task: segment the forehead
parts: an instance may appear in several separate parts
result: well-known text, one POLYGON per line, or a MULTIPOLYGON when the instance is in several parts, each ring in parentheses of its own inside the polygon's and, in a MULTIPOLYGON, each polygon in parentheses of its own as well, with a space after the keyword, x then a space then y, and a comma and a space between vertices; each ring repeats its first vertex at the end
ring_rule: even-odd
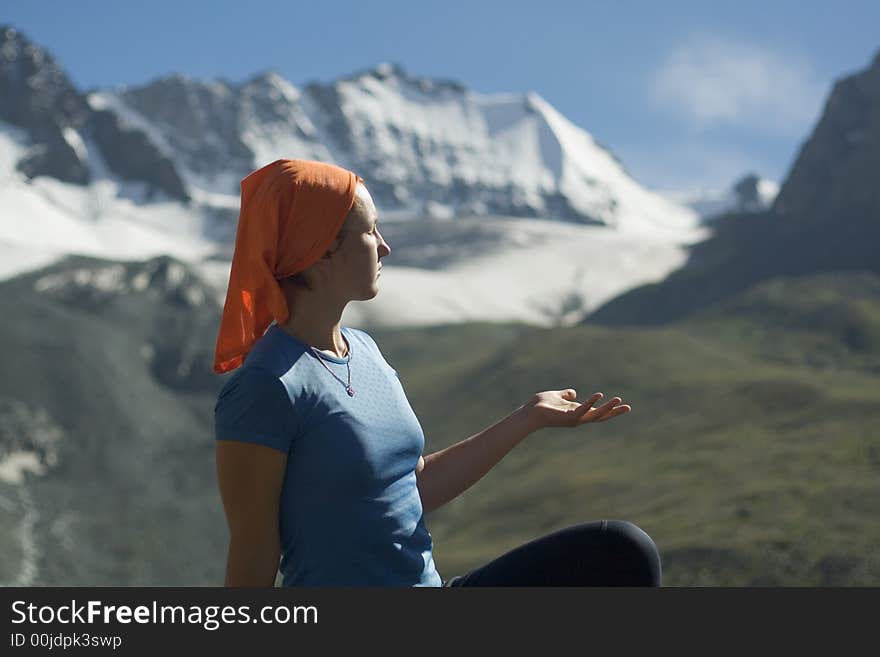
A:
POLYGON ((356 189, 357 200, 354 206, 355 211, 351 213, 351 219, 355 222, 360 224, 372 226, 373 222, 378 219, 378 215, 377 210, 369 193, 363 185, 359 183, 356 189))
POLYGON ((367 209, 371 216, 375 216, 376 209, 370 193, 363 183, 358 183, 356 187, 356 195, 358 199, 367 209))

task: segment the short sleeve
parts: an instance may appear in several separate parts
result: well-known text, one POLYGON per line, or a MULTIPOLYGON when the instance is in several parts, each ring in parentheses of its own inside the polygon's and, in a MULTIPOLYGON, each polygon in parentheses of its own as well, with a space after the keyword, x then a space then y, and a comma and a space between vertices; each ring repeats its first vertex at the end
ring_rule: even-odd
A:
POLYGON ((287 453, 299 430, 293 405, 283 383, 270 372, 254 367, 243 367, 232 375, 220 393, 215 406, 215 439, 220 440, 235 440, 265 445, 287 453))

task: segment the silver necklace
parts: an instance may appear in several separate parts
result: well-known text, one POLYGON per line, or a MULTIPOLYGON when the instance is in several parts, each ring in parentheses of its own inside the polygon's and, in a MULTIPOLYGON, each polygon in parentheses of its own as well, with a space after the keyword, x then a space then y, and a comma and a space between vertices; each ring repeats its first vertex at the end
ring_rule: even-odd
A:
POLYGON ((354 396, 355 392, 351 385, 351 378, 350 365, 349 365, 351 358, 351 350, 349 347, 349 357, 346 363, 348 374, 348 383, 339 378, 326 364, 320 353, 313 345, 311 348, 318 357, 319 361, 330 374, 345 386, 347 392, 350 397, 354 396))

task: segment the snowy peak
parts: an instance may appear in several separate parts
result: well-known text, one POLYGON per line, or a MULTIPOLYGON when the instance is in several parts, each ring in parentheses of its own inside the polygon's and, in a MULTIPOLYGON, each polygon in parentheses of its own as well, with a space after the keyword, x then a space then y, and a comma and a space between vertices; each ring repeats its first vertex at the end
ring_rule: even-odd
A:
POLYGON ((680 228, 694 225, 695 214, 641 188, 625 171, 617 159, 595 141, 590 134, 569 122, 536 93, 483 95, 469 91, 459 84, 410 77, 400 67, 382 66, 326 86, 308 85, 302 103, 337 159, 356 171, 367 172, 374 197, 385 212, 446 217, 461 215, 494 215, 544 218, 625 228, 680 228))
POLYGON ((772 206, 779 190, 779 183, 762 177, 754 173, 748 173, 741 177, 728 189, 716 191, 706 190, 691 192, 665 192, 664 195, 674 201, 688 206, 698 213, 704 223, 710 222, 726 213, 748 213, 765 211, 772 206))
POLYGON ((141 129, 172 160, 189 193, 202 203, 228 205, 228 200, 216 199, 216 195, 237 197, 241 179, 255 168, 282 156, 330 160, 329 154, 315 137, 313 124, 299 107, 300 91, 275 72, 265 71, 239 84, 219 80, 203 82, 176 75, 157 79, 143 86, 96 92, 89 97, 91 103, 112 109, 126 124, 141 129))
POLYGON ((0 119, 27 132, 34 146, 17 165, 17 169, 29 178, 45 175, 76 184, 86 184, 90 179, 90 173, 80 146, 79 130, 88 122, 89 108, 61 68, 47 51, 33 44, 20 32, 11 26, 0 26, 0 119))
POLYGON ((226 166, 240 172, 251 165, 252 154, 241 139, 236 119, 237 90, 220 81, 195 81, 179 75, 156 79, 145 86, 123 89, 113 98, 112 94, 103 95, 105 102, 114 106, 118 113, 125 114, 135 122, 149 125, 149 132, 155 141, 160 141, 182 174, 186 171, 199 175, 213 175, 226 166))
POLYGON ((122 180, 146 183, 149 198, 157 191, 179 201, 187 201, 188 197, 171 163, 164 159, 150 139, 141 131, 125 127, 112 112, 94 108, 79 94, 63 71, 48 53, 28 41, 20 32, 10 27, 1 27, 0 32, 0 120, 25 132, 30 142, 30 149, 15 163, 15 169, 30 179, 45 176, 64 182, 85 185, 108 175, 122 180))
POLYGON ((368 80, 374 80, 394 87, 405 88, 427 94, 448 92, 464 94, 468 91, 464 85, 455 80, 434 78, 419 76, 409 73, 400 64, 389 62, 383 62, 375 66, 338 79, 334 84, 353 82, 369 85, 368 80))
POLYGON ((11 26, 0 26, 0 90, 0 118, 20 127, 27 127, 36 121, 51 121, 74 126, 81 125, 87 112, 85 103, 63 70, 46 50, 32 43, 20 32, 11 26))
POLYGON ((273 70, 267 70, 253 77, 238 86, 243 96, 260 97, 271 102, 280 104, 293 103, 299 101, 300 93, 297 88, 273 70))
MULTIPOLYGON (((698 222, 695 213, 639 186, 615 157, 586 131, 570 122, 537 93, 484 95, 469 90, 457 81, 415 76, 396 63, 384 62, 328 84, 311 83, 300 90, 273 70, 263 71, 237 85, 224 80, 198 81, 177 74, 159 78, 143 86, 92 91, 85 101, 70 87, 85 117, 82 128, 54 120, 55 139, 80 169, 59 179, 85 184, 96 175, 146 183, 149 191, 160 190, 166 197, 211 208, 234 208, 242 179, 254 169, 280 157, 327 161, 352 169, 367 180, 374 199, 387 218, 494 216, 539 218, 649 232, 689 230, 698 222)), ((53 175, 49 170, 31 167, 33 173, 53 175)), ((44 165, 66 160, 52 157, 44 165)))
POLYGON ((740 212, 757 212, 765 210, 772 205, 779 188, 778 183, 762 178, 753 173, 749 173, 734 184, 732 191, 736 210, 740 212))

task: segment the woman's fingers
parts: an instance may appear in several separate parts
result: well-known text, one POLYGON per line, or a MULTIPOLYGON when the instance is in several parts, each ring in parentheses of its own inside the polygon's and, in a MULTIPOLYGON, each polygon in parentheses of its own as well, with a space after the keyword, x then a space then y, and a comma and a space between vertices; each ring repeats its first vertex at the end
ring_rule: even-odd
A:
POLYGON ((599 392, 593 395, 579 406, 579 407, 574 410, 578 413, 578 419, 590 411, 592 407, 592 404, 599 400, 603 395, 603 393, 599 392))
POLYGON ((604 415, 614 409, 614 407, 622 401, 620 397, 615 397, 610 400, 601 406, 596 409, 596 414, 598 418, 604 415))
POLYGON ((605 416, 614 410, 616 405, 623 401, 618 397, 614 397, 606 403, 590 412, 584 414, 582 418, 585 422, 596 421, 600 421, 605 416))
POLYGON ((620 397, 614 397, 599 407, 593 408, 592 404, 598 401, 604 394, 600 392, 594 394, 583 403, 574 408, 574 424, 579 424, 604 421, 631 411, 631 406, 625 404, 621 404, 622 400, 620 397))
POLYGON ((627 405, 621 405, 615 407, 612 411, 607 414, 599 419, 598 422, 605 421, 626 413, 631 410, 631 406, 627 405))

